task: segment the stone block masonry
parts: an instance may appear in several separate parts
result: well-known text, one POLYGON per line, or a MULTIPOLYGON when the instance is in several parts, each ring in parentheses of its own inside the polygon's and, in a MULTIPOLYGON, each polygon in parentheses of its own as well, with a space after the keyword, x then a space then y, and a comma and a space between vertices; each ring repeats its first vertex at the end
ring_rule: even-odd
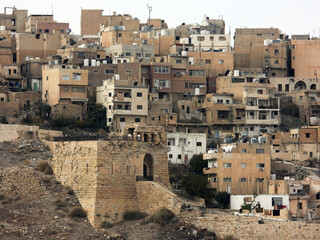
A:
MULTIPOLYGON (((168 165, 166 139, 166 135, 162 127, 134 125, 129 125, 121 136, 115 136, 108 141, 56 142, 53 147, 53 154, 52 165, 55 176, 63 185, 67 185, 72 187, 82 206, 87 212, 90 223, 95 227, 100 227, 103 221, 114 222, 112 223, 121 221, 124 212, 130 210, 138 210, 145 211, 139 207, 145 208, 145 204, 140 202, 146 198, 139 198, 142 189, 139 185, 140 181, 151 180, 169 188, 168 165)), ((154 188, 149 189, 150 195, 154 188)), ((160 206, 166 207, 167 203, 160 206)))
POLYGON ((236 239, 247 240, 257 239, 261 240, 264 239, 268 240, 271 239, 275 240, 308 239, 320 239, 320 224, 302 222, 284 221, 268 220, 264 219, 264 223, 259 225, 258 221, 262 218, 257 217, 235 216, 237 215, 223 213, 209 214, 202 217, 195 217, 190 215, 184 218, 185 222, 193 224, 199 228, 205 228, 215 232, 219 238, 224 238, 231 235, 236 239))

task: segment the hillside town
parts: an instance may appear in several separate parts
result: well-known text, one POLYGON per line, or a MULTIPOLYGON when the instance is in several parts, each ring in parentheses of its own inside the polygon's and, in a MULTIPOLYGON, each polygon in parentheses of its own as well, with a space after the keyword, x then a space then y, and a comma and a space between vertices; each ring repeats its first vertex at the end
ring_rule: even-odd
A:
MULTIPOLYGON (((21 191, 9 187, 11 178, 29 184, 25 177, 32 181, 45 177, 44 184, 35 199, 45 195, 44 191, 55 191, 55 181, 59 183, 61 193, 72 191, 72 196, 58 195, 74 206, 80 206, 86 213, 86 223, 75 222, 74 229, 92 228, 90 235, 64 235, 52 224, 51 231, 58 231, 59 239, 90 239, 95 238, 113 239, 320 239, 320 121, 320 39, 309 35, 288 35, 277 28, 236 28, 233 36, 227 28, 225 20, 204 15, 197 24, 185 22, 174 28, 169 28, 165 19, 151 18, 139 19, 130 14, 104 13, 102 9, 81 9, 80 35, 73 34, 68 22, 58 22, 53 14, 43 15, 8 6, 0 14, 0 239, 26 239, 31 230, 19 220, 19 230, 12 230, 17 222, 2 219, 1 215, 15 210, 21 200, 7 191, 21 191), (138 211, 150 216, 164 208, 175 216, 174 221, 183 221, 185 225, 180 225, 172 235, 168 228, 165 234, 157 227, 159 234, 146 237, 117 235, 110 238, 100 229, 109 224, 123 224, 127 211, 138 211), (188 185, 189 180, 199 186, 204 182, 205 191, 191 189, 193 184, 188 185), (43 161, 47 163, 46 174, 35 171, 43 161), (199 170, 195 173, 188 172, 192 167, 199 170), (29 177, 21 176, 26 171, 29 177)), ((67 205, 59 205, 62 216, 52 210, 53 218, 67 215, 61 209, 67 205)), ((40 205, 51 199, 47 196, 40 205)), ((40 239, 57 239, 46 238, 48 231, 40 239)), ((37 235, 32 235, 31 239, 38 239, 37 235)))

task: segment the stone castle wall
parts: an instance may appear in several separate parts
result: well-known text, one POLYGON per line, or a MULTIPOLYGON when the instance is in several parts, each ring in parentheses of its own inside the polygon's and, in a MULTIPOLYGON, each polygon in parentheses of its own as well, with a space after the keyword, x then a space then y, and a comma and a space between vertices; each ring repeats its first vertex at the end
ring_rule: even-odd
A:
MULTIPOLYGON (((100 227, 103 221, 114 222, 118 222, 122 220, 124 212, 130 210, 139 210, 139 204, 137 190, 140 180, 144 180, 146 174, 153 179, 148 179, 159 183, 166 187, 170 186, 169 182, 167 153, 166 140, 161 134, 159 135, 162 141, 151 141, 151 136, 137 140, 136 132, 131 138, 115 138, 105 141, 55 142, 53 148, 53 154, 52 165, 54 173, 58 181, 73 188, 82 206, 87 212, 90 223, 95 227, 100 227)), ((153 189, 147 189, 151 193, 153 189)))

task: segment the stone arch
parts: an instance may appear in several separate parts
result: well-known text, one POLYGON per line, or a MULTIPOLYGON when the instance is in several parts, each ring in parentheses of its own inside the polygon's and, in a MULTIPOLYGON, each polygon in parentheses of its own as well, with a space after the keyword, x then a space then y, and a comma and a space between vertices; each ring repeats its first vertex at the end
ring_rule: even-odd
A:
POLYGON ((154 173, 154 161, 152 155, 148 153, 148 154, 145 155, 143 162, 143 176, 144 180, 146 180, 153 181, 154 173))
POLYGON ((316 90, 316 84, 311 84, 310 89, 312 90, 316 90))
POLYGON ((298 81, 295 85, 294 89, 296 90, 300 90, 308 88, 307 87, 305 82, 300 80, 301 81, 298 81))

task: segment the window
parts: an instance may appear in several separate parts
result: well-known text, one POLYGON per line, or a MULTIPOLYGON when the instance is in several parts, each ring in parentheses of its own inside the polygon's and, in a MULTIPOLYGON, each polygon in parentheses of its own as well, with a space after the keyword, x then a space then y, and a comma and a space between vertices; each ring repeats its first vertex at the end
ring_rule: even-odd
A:
POLYGON ((231 163, 223 163, 223 168, 231 168, 231 163))
POLYGON ((247 178, 242 178, 241 177, 240 182, 247 182, 247 178))
POLYGON ((189 70, 189 76, 205 76, 205 71, 203 70, 189 70))
POLYGON ((203 36, 198 36, 197 39, 197 41, 204 41, 205 39, 205 37, 203 36))
POLYGON ((256 153, 259 154, 263 154, 264 153, 264 149, 256 149, 256 153))
POLYGON ((171 154, 169 154, 169 158, 173 158, 173 155, 171 154))
POLYGON ((38 32, 41 33, 42 33, 42 29, 39 29, 38 32))
POLYGON ((279 206, 283 204, 282 197, 272 197, 272 206, 279 206))
POLYGON ((62 80, 70 80, 70 76, 68 75, 63 75, 62 78, 62 80))
POLYGON ((125 118, 120 118, 120 122, 125 122, 126 121, 125 118))
POLYGON ((257 168, 264 169, 265 165, 264 163, 257 163, 256 166, 257 168))
POLYGON ((137 97, 142 97, 142 92, 137 92, 137 97))
POLYGON ((313 152, 309 152, 311 153, 309 155, 311 159, 313 156, 313 152))
POLYGON ((109 97, 112 97, 112 93, 110 91, 108 94, 109 97))
POLYGON ((143 109, 142 105, 137 105, 137 109, 142 110, 143 109))
POLYGON ((136 53, 136 57, 139 58, 141 58, 141 53, 136 53))
POLYGON ((182 158, 180 154, 178 155, 178 159, 181 159, 182 158))
POLYGON ((241 168, 246 168, 247 164, 245 163, 241 163, 241 168))
POLYGON ((256 182, 263 182, 264 180, 264 178, 256 178, 256 182))
POLYGON ((99 70, 93 70, 94 75, 95 74, 99 74, 99 70))
POLYGON ((303 207, 302 203, 299 202, 299 209, 302 209, 303 207))
POLYGON ((85 59, 85 54, 86 56, 85 52, 77 52, 77 59, 85 59))
POLYGON ((131 55, 131 53, 130 52, 126 52, 125 55, 126 57, 130 57, 131 55))
POLYGON ((112 106, 110 104, 108 107, 110 111, 112 107, 112 106))
POLYGON ((114 69, 106 69, 105 72, 107 74, 111 74, 115 73, 114 69))
POLYGON ((125 74, 131 74, 133 72, 130 70, 125 70, 125 74))
POLYGON ((72 92, 85 92, 85 88, 83 87, 72 87, 72 92))
POLYGON ((295 49, 295 45, 292 45, 292 49, 295 49))
POLYGON ((64 91, 68 92, 66 91, 68 91, 68 87, 64 87, 64 91))
POLYGON ((154 73, 158 73, 167 74, 169 73, 169 66, 154 66, 154 73))
POLYGON ((185 87, 187 90, 188 86, 188 83, 186 81, 185 83, 185 87))
POLYGON ((303 96, 300 96, 299 99, 301 101, 303 101, 303 96))
POLYGON ((218 60, 219 65, 220 64, 224 64, 224 60, 218 60))
POLYGON ((310 133, 307 133, 305 134, 306 138, 310 138, 310 133))
POLYGON ((151 56, 151 54, 145 54, 145 58, 150 58, 151 56))
POLYGON ((223 182, 231 182, 231 178, 223 178, 223 182))
POLYGON ((197 142, 197 146, 202 146, 202 142, 197 142))
POLYGON ((289 84, 285 84, 285 91, 289 91, 289 84))
POLYGON ((176 59, 176 64, 181 64, 182 62, 179 58, 177 61, 176 59))
POLYGON ((45 33, 49 33, 49 29, 45 29, 45 33))
POLYGON ((81 80, 81 73, 73 73, 73 80, 81 80))
POLYGON ((279 53, 279 49, 275 49, 274 52, 275 53, 279 53))
POLYGON ((156 87, 160 87, 169 88, 169 80, 157 79, 153 80, 155 81, 155 85, 156 87))
POLYGON ((214 41, 214 37, 212 36, 210 36, 210 41, 214 41))
POLYGON ((247 149, 242 149, 242 153, 247 153, 247 149))
POLYGON ((228 111, 218 111, 218 119, 229 119, 230 117, 230 112, 228 111))
POLYGON ((140 118, 135 118, 135 122, 138 123, 140 123, 140 118))
POLYGON ((211 64, 211 59, 205 59, 205 64, 211 64))

